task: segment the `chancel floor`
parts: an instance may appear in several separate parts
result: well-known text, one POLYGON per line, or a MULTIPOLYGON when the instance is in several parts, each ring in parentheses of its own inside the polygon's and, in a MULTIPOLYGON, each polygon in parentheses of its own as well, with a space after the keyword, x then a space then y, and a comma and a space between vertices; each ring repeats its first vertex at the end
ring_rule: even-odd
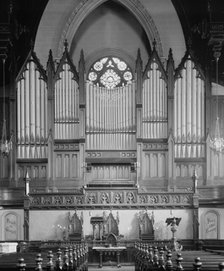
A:
POLYGON ((107 271, 113 271, 117 270, 122 271, 134 271, 135 269, 135 267, 133 266, 127 265, 129 266, 122 266, 119 268, 116 266, 104 266, 101 268, 90 266, 89 265, 88 270, 95 271, 103 270, 104 271, 104 270, 107 271))

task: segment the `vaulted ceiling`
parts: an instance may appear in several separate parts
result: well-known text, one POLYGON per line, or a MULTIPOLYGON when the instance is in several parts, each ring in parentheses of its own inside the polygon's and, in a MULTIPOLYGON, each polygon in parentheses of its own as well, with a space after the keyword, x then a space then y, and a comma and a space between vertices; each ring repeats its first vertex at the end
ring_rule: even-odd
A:
MULTIPOLYGON (((184 40, 187 45, 190 44, 200 64, 205 67, 210 60, 212 69, 214 65, 212 48, 208 46, 209 42, 208 23, 210 21, 224 21, 224 4, 222 0, 172 0, 160 0, 165 3, 170 2, 176 11, 178 17, 182 28, 184 40)), ((14 33, 13 44, 15 51, 16 62, 18 66, 16 70, 19 70, 25 59, 32 45, 31 41, 35 41, 38 34, 38 28, 44 15, 43 15, 51 0, 18 0, 14 1, 2 0, 0 3, 1 23, 7 22, 9 17, 8 15, 10 8, 10 4, 13 8, 13 19, 15 19, 14 29, 10 30, 14 33)), ((88 20, 83 20, 79 28, 71 41, 70 48, 71 53, 77 52, 84 43, 87 48, 86 37, 82 36, 83 30, 86 29, 87 24, 93 28, 92 30, 96 30, 102 22, 96 22, 97 14, 97 9, 89 15, 88 19, 92 20, 93 24, 91 25, 88 20), (77 43, 77 39, 83 39, 83 43, 77 43)), ((135 26, 136 37, 132 38, 138 38, 142 45, 143 55, 148 53, 150 51, 150 47, 148 43, 146 31, 143 31, 142 26, 136 24, 135 18, 131 18, 129 23, 135 26)), ((98 9, 98 12, 106 12, 110 5, 116 11, 119 1, 113 1, 114 4, 109 4, 109 2, 104 4, 103 8, 98 9)), ((224 68, 224 54, 222 53, 219 63, 220 79, 222 79, 224 68)), ((158 3, 156 0, 138 0, 144 5, 149 2, 158 3)), ((118 19, 122 22, 122 15, 124 12, 129 13, 124 7, 118 19)), ((68 5, 71 0, 63 1, 63 5, 68 5)), ((112 26, 108 24, 104 29, 104 31, 112 26)), ((52 14, 52 18, 59 16, 56 13, 52 14)), ((97 35, 94 41, 98 42, 97 35)), ((128 53, 132 54, 131 47, 128 53)), ((90 53, 95 54, 94 50, 90 51, 90 53)), ((81 2, 80 0, 72 1, 73 2, 81 2)), ((127 42, 127 46, 130 46, 128 39, 127 42)), ((109 45, 105 43, 104 48, 109 45)), ((46 40, 49 37, 42 37, 46 40)), ((172 18, 170 16, 170 22, 172 22, 172 18)), ((173 41, 174 45, 178 41, 173 41)), ((77 60, 74 55, 75 63, 77 60)), ((101 42, 104 42, 108 42, 108 38, 107 40, 101 42)), ((163 21, 161 17, 159 21, 163 21)), ((117 44, 118 48, 121 44, 117 44)), ((166 57, 167 50, 164 55, 166 57)))

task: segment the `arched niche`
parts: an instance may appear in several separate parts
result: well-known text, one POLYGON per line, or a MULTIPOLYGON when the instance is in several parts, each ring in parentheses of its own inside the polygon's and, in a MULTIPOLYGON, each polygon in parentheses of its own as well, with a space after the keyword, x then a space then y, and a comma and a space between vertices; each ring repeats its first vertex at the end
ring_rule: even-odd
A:
MULTIPOLYGON (((90 0, 83 0, 75 3, 73 0, 64 1, 56 0, 49 0, 39 25, 36 37, 35 46, 34 50, 35 50, 42 64, 46 65, 49 50, 52 49, 54 57, 59 58, 62 56, 64 39, 67 39, 70 46, 77 31, 85 19, 92 12, 107 1, 105 0, 98 0, 94 1, 90 0)), ((146 34, 149 43, 151 44, 155 38, 157 45, 157 50, 161 58, 162 57, 167 57, 169 48, 173 49, 175 61, 178 65, 186 49, 183 33, 180 22, 175 9, 171 1, 159 0, 145 1, 147 0, 117 0, 116 3, 121 5, 127 9, 137 20, 144 30, 146 34)), ((142 54, 143 59, 148 59, 148 55, 142 54)), ((135 52, 131 52, 135 56, 137 48, 135 48, 135 52)), ((122 38, 127 39, 126 34, 122 38)), ((76 50, 75 55, 80 54, 76 50)), ((87 55, 92 52, 87 52, 86 55, 87 55)), ((80 43, 80 48, 83 47, 80 43)))
POLYGON ((202 222, 203 220, 202 229, 202 238, 205 239, 219 239, 220 233, 220 214, 215 210, 207 210, 202 216, 202 222))
POLYGON ((3 216, 2 226, 3 230, 3 235, 4 241, 15 241, 19 239, 19 230, 20 232, 19 223, 19 217, 17 213, 12 211, 8 212, 6 212, 3 216))

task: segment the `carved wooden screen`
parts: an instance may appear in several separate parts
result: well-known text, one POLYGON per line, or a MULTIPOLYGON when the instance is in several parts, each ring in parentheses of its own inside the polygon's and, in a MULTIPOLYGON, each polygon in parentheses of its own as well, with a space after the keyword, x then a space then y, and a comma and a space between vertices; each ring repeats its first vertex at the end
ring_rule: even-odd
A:
POLYGON ((45 71, 41 67, 34 53, 31 54, 20 73, 17 80, 17 139, 18 145, 17 158, 32 158, 30 159, 47 158, 47 139, 48 135, 47 112, 47 95, 46 78, 45 71))
POLYGON ((111 233, 112 233, 116 236, 118 236, 119 235, 118 222, 114 217, 112 213, 111 212, 106 220, 104 227, 105 229, 105 234, 107 235, 111 233))

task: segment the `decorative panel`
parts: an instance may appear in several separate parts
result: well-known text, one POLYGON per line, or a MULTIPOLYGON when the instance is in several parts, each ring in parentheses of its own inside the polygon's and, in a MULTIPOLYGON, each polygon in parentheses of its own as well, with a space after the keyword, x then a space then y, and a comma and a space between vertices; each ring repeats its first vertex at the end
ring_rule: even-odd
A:
POLYGON ((8 178, 9 176, 9 158, 7 157, 5 157, 1 155, 0 158, 0 178, 8 178))
POLYGON ((96 190, 92 190, 86 189, 83 194, 81 191, 77 191, 73 194, 68 195, 61 193, 60 195, 56 194, 30 194, 30 208, 57 208, 59 207, 64 208, 73 207, 77 208, 90 207, 99 208, 112 207, 127 208, 146 207, 148 208, 158 206, 158 207, 171 206, 186 207, 192 206, 192 201, 193 193, 189 192, 177 193, 162 193, 164 192, 156 193, 138 193, 136 189, 107 190, 107 191, 98 189, 96 190))
POLYGON ((18 168, 17 172, 18 176, 19 179, 23 179, 26 175, 27 172, 29 176, 29 177, 33 179, 46 179, 47 177, 47 164, 45 163, 37 163, 33 162, 35 163, 18 163, 18 168))
POLYGON ((208 154, 209 158, 207 162, 207 168, 209 175, 208 175, 210 179, 212 175, 212 177, 217 179, 222 178, 224 177, 224 153, 216 152, 213 150, 209 148, 208 150, 208 154))
POLYGON ((180 162, 176 163, 176 177, 178 178, 182 178, 191 179, 194 173, 194 169, 197 173, 197 177, 200 179, 203 179, 204 175, 204 164, 187 163, 183 163, 180 162))
POLYGON ((55 84, 55 116, 54 120, 55 128, 55 139, 75 139, 79 138, 79 91, 78 84, 76 80, 73 72, 68 62, 65 62, 60 69, 57 76, 57 80, 55 84))
POLYGON ((135 111, 135 86, 134 82, 127 84, 127 85, 110 89, 87 82, 86 85, 86 145, 88 150, 110 150, 135 149, 135 134, 136 130, 135 111))
POLYGON ((175 158, 201 158, 205 156, 205 148, 204 144, 205 138, 205 89, 204 80, 201 72, 192 60, 190 56, 185 59, 177 72, 175 84, 174 95, 174 131, 175 153, 175 158))
POLYGON ((109 166, 100 165, 94 166, 96 165, 92 166, 92 176, 93 180, 128 180, 131 178, 130 175, 130 165, 107 165, 109 166))
POLYGON ((143 170, 142 168, 143 174, 143 179, 158 178, 166 178, 167 174, 167 165, 166 161, 167 157, 167 152, 161 152, 155 151, 157 152, 145 152, 143 155, 144 162, 143 163, 143 170))
POLYGON ((4 217, 4 227, 5 241, 13 241, 18 240, 18 233, 19 229, 18 220, 17 214, 9 212, 4 217))
POLYGON ((18 145, 17 158, 47 158, 47 141, 48 135, 47 112, 47 96, 46 77, 45 73, 41 67, 34 53, 32 53, 28 59, 18 77, 17 82, 17 137, 18 145))
POLYGON ((56 178, 73 179, 78 177, 79 175, 79 169, 78 164, 79 166, 78 156, 79 156, 77 151, 77 153, 71 152, 56 152, 55 155, 55 160, 56 178))

